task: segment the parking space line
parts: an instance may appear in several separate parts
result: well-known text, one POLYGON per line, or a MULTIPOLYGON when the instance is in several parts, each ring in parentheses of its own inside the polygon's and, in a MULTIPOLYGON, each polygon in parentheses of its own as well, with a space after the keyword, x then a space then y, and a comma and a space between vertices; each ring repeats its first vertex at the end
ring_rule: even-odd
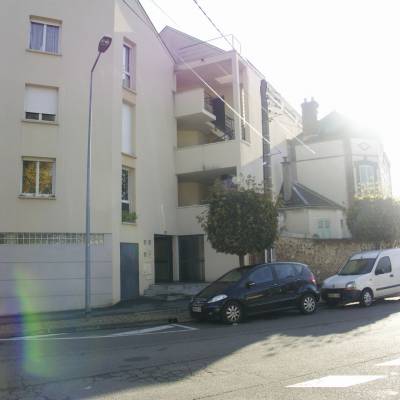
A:
POLYGON ((370 382, 375 380, 382 379, 386 377, 385 375, 332 375, 321 378, 303 382, 293 385, 287 386, 287 388, 345 388, 361 384, 370 382))
POLYGON ((120 338, 132 336, 138 336, 160 334, 177 333, 181 333, 198 330, 198 328, 175 324, 171 324, 169 325, 165 325, 122 332, 116 333, 92 335, 73 336, 73 334, 65 333, 31 336, 18 337, 4 338, 0 338, 0 341, 33 341, 56 340, 84 340, 95 339, 116 338, 120 338))

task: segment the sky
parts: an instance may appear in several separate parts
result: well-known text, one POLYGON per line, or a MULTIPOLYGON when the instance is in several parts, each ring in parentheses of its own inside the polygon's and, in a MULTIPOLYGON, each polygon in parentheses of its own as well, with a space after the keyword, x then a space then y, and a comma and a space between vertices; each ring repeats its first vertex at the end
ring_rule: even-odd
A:
MULTIPOLYGON (((314 97, 319 104, 319 118, 335 110, 345 115, 365 127, 374 129, 381 137, 391 163, 393 195, 400 198, 400 155, 398 151, 400 143, 399 101, 400 87, 400 1, 393 0, 197 0, 224 34, 233 34, 241 43, 241 54, 247 58, 265 75, 267 80, 300 112, 300 105, 304 99, 314 97)), ((169 25, 203 40, 215 38, 220 35, 197 7, 193 0, 141 0, 142 4, 158 30, 169 25), (156 5, 162 8, 173 20, 167 17, 156 5)))

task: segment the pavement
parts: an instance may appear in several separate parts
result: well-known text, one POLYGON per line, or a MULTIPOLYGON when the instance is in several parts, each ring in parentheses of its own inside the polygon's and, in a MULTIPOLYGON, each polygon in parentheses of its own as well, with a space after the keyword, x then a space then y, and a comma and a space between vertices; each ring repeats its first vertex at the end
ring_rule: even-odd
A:
POLYGON ((169 399, 180 400, 291 399, 331 400, 344 399, 400 399, 400 303, 399 299, 389 299, 366 309, 353 305, 335 309, 323 308, 313 315, 304 316, 297 312, 275 313, 252 319, 238 325, 228 326, 217 323, 176 323, 152 324, 132 329, 99 330, 75 333, 0 339, 0 399, 5 400, 73 400, 77 399, 112 400, 158 400, 169 399))
POLYGON ((115 328, 121 328, 135 326, 139 324, 161 322, 176 321, 184 322, 190 320, 190 316, 188 312, 188 300, 184 299, 172 301, 167 301, 146 297, 142 297, 131 301, 123 302, 111 307, 93 309, 89 316, 85 315, 84 311, 80 310, 63 312, 54 312, 0 317, 0 338, 45 334, 76 332, 89 330, 115 328))

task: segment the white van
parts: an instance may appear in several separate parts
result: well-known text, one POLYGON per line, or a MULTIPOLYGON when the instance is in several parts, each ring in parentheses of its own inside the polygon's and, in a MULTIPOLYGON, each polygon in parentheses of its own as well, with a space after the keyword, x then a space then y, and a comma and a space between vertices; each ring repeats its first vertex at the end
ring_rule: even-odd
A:
POLYGON ((363 252, 352 255, 336 275, 330 277, 324 281, 321 290, 321 298, 330 305, 335 305, 341 303, 360 302, 360 304, 366 307, 370 306, 374 299, 389 297, 400 295, 400 249, 389 249, 363 252))

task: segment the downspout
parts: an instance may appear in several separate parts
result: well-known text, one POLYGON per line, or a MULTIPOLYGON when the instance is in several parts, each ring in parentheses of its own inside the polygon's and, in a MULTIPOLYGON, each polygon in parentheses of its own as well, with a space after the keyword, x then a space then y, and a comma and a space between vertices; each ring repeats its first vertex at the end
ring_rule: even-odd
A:
POLYGON ((271 163, 271 159, 270 152, 271 154, 270 141, 269 116, 268 111, 268 104, 267 91, 268 85, 267 81, 263 79, 260 85, 261 106, 262 124, 262 133, 263 139, 262 143, 263 151, 263 175, 264 191, 271 200, 272 198, 272 182, 271 163))
MULTIPOLYGON (((261 109, 262 121, 262 150, 263 172, 263 176, 264 192, 271 201, 272 199, 272 181, 271 156, 269 120, 268 107, 268 100, 267 93, 268 85, 267 81, 263 79, 260 84, 261 109)), ((265 249, 265 262, 271 262, 273 258, 272 255, 272 248, 265 249)))

